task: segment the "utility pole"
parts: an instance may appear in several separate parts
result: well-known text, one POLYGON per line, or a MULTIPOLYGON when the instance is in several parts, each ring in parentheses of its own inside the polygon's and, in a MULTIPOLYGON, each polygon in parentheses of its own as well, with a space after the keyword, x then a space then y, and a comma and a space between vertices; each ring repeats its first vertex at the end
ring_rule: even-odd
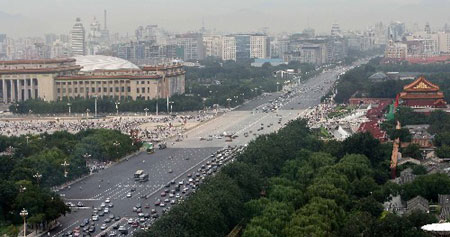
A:
POLYGON ((95 112, 94 110, 95 114, 95 118, 97 118, 97 98, 99 97, 95 96, 95 112))

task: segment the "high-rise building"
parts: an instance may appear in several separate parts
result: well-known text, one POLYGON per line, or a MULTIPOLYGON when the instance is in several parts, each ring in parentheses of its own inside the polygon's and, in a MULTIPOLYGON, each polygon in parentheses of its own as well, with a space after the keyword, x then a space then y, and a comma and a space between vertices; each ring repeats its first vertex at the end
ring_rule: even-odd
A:
POLYGON ((342 36, 342 34, 339 24, 335 23, 334 23, 331 28, 331 36, 334 37, 338 37, 342 36))
POLYGON ((398 22, 392 22, 388 27, 388 40, 391 40, 395 42, 402 41, 402 38, 406 31, 405 24, 406 23, 398 22))
POLYGON ((223 36, 222 39, 222 60, 227 61, 227 60, 231 60, 236 61, 236 41, 235 37, 231 36, 223 36))
POLYGON ((195 60, 203 60, 205 55, 202 34, 198 33, 185 33, 187 34, 182 34, 176 35, 176 43, 179 47, 179 55, 182 56, 182 57, 184 61, 195 60))
POLYGON ((81 55, 85 55, 86 53, 85 38, 85 30, 82 23, 80 18, 76 18, 76 22, 73 27, 71 33, 70 31, 71 39, 71 45, 72 53, 74 56, 81 55))
POLYGON ((203 37, 203 42, 205 49, 205 55, 208 57, 214 57, 221 58, 222 56, 222 46, 223 48, 222 36, 220 35, 209 35, 203 37))
POLYGON ((255 35, 251 35, 250 38, 250 58, 266 59, 271 57, 270 48, 270 40, 268 36, 266 35, 261 35, 257 34, 255 35))

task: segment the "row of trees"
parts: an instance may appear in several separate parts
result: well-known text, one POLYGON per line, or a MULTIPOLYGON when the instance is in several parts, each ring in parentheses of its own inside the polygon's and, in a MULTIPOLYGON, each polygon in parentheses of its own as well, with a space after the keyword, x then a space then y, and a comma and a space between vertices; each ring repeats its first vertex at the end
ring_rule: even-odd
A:
POLYGON ((51 134, 44 133, 39 135, 24 135, 17 137, 0 136, 0 230, 3 226, 20 224, 21 220, 19 213, 22 208, 26 208, 29 213, 29 222, 36 225, 41 224, 46 224, 69 211, 58 195, 50 191, 50 188, 81 176, 88 172, 86 165, 87 160, 109 161, 114 160, 139 149, 140 144, 132 141, 130 137, 114 130, 100 129, 96 130, 86 130, 75 134, 71 134, 65 131, 51 134), (68 173, 66 178, 64 174, 64 167, 60 164, 68 163, 66 169, 68 173))
POLYGON ((414 213, 408 216, 402 217, 384 212, 381 204, 392 194, 403 192, 413 193, 409 188, 399 187, 388 181, 391 144, 382 144, 367 133, 355 135, 342 142, 333 141, 323 142, 314 137, 302 119, 292 122, 276 134, 264 135, 251 142, 244 153, 239 156, 235 162, 223 168, 218 175, 210 178, 187 200, 156 221, 149 231, 136 233, 140 236, 224 236, 237 225, 244 226, 243 237, 291 236, 427 236, 419 230, 421 225, 437 221, 433 216, 422 213, 414 213))
MULTIPOLYGON (((10 105, 9 110, 12 112, 22 114, 34 113, 43 114, 47 114, 68 113, 69 109, 69 105, 72 113, 86 113, 87 110, 94 112, 95 108, 95 99, 93 98, 87 99, 78 98, 69 100, 66 99, 57 101, 49 102, 39 99, 22 101, 16 104, 10 105)), ((116 113, 116 109, 118 108, 119 112, 136 112, 143 113, 147 109, 148 112, 156 112, 156 103, 158 103, 159 112, 167 112, 167 99, 151 100, 138 99, 136 100, 127 100, 117 101, 112 98, 105 98, 107 97, 97 99, 97 109, 99 113, 116 113), (116 102, 121 102, 116 106, 116 102)), ((176 95, 169 98, 172 103, 172 109, 174 112, 199 110, 203 108, 203 101, 201 97, 195 96, 176 95)))

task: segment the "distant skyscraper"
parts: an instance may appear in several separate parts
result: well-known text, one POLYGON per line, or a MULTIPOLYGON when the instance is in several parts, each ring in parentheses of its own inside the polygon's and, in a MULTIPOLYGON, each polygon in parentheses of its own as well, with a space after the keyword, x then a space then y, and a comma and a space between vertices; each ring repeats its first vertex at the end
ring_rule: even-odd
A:
POLYGON ((335 37, 340 36, 342 36, 341 30, 339 24, 336 24, 336 23, 332 25, 331 32, 331 36, 335 37))
POLYGON ((431 34, 431 28, 429 23, 426 23, 424 30, 427 34, 431 34))
POLYGON ((85 30, 82 23, 81 22, 80 18, 77 18, 76 21, 75 25, 73 27, 71 33, 70 31, 71 39, 71 45, 72 53, 74 56, 81 55, 85 55, 86 51, 85 46, 85 30))
POLYGON ((388 27, 388 39, 393 41, 395 42, 402 41, 402 38, 406 31, 405 24, 406 23, 398 22, 392 22, 388 27))

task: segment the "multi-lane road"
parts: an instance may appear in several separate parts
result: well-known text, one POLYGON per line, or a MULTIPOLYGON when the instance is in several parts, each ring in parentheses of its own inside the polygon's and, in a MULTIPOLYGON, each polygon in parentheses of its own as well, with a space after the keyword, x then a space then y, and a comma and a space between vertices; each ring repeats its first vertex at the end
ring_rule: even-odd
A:
MULTIPOLYGON (((51 231, 52 236, 59 236, 72 230, 81 224, 84 219, 92 218, 94 208, 98 209, 108 199, 113 205, 104 216, 100 216, 98 221, 89 221, 91 226, 93 222, 96 229, 89 234, 95 236, 106 232, 111 233, 113 225, 123 225, 128 231, 129 236, 137 229, 128 224, 129 219, 136 220, 138 214, 132 210, 137 205, 141 205, 142 213, 156 212, 160 214, 163 209, 171 206, 170 201, 177 200, 176 196, 184 196, 182 192, 191 175, 195 178, 196 173, 201 173, 201 168, 210 165, 217 156, 212 158, 211 154, 226 146, 244 145, 259 135, 269 133, 277 130, 284 126, 290 120, 298 118, 307 109, 320 103, 321 97, 326 94, 337 78, 337 76, 346 69, 338 68, 324 72, 302 84, 292 88, 291 93, 281 92, 263 95, 237 108, 200 125, 186 132, 183 140, 178 142, 172 141, 167 141, 168 149, 158 150, 153 154, 141 153, 72 185, 59 193, 68 202, 75 204, 82 202, 84 207, 76 208, 69 214, 59 219, 61 226, 51 231), (149 181, 140 183, 132 178, 137 169, 141 169, 149 175, 149 181), (184 184, 179 191, 174 190, 175 185, 164 187, 172 182, 176 184, 183 180, 184 184), (155 202, 160 201, 164 203, 165 199, 169 199, 169 203, 165 207, 155 206, 155 202), (223 134, 233 134, 234 138, 231 142, 226 140, 223 134), (103 223, 112 212, 114 216, 111 222, 103 223), (100 228, 103 224, 108 228, 104 232, 100 228), (164 197, 160 196, 163 191, 167 192, 164 197)), ((230 156, 229 152, 222 152, 224 157, 230 156)), ((145 223, 151 223, 153 218, 148 218, 145 223)))

